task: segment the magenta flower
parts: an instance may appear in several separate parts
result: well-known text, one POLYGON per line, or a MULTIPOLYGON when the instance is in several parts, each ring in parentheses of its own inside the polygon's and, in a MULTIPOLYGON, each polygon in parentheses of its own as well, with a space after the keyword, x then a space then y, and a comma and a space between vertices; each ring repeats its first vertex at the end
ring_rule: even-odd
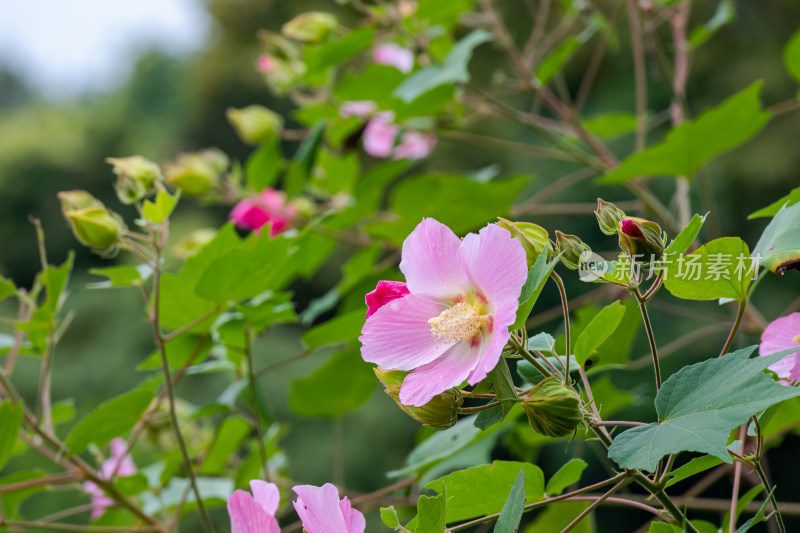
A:
POLYGON ((409 293, 406 283, 394 281, 387 281, 383 280, 378 282, 376 289, 366 295, 365 299, 368 309, 366 316, 368 318, 384 305, 394 300, 401 298, 409 293))
POLYGON ((377 107, 374 101, 364 100, 366 101, 350 101, 342 103, 339 109, 339 112, 342 117, 346 118, 354 116, 357 117, 364 117, 376 111, 377 107))
POLYGON ((256 67, 259 72, 263 74, 267 74, 273 71, 275 66, 275 62, 273 58, 268 55, 264 54, 259 56, 256 63, 256 67))
POLYGON ((396 138, 399 132, 399 127, 392 122, 394 118, 393 113, 389 112, 384 112, 378 114, 367 123, 363 133, 363 145, 366 152, 374 157, 382 158, 387 157, 391 154, 394 148, 396 138))
POLYGON ((360 339, 362 346, 361 353, 365 361, 375 363, 382 368, 412 371, 405 379, 400 390, 400 402, 405 405, 423 406, 435 396, 466 381, 471 385, 478 383, 497 365, 502 351, 510 336, 508 329, 515 319, 521 289, 527 277, 526 253, 519 241, 512 238, 508 231, 491 224, 481 230, 479 234, 470 234, 461 240, 447 227, 433 219, 424 219, 403 243, 400 268, 406 278, 409 294, 386 302, 374 311, 364 325, 360 339))
POLYGON ((302 485, 292 488, 299 498, 293 503, 306 533, 364 533, 366 521, 363 514, 352 508, 347 496, 339 500, 338 489, 333 484, 326 484, 321 487, 302 485))
POLYGON ((259 480, 254 480, 249 483, 253 494, 243 490, 236 490, 229 499, 227 506, 231 522, 231 533, 280 533, 280 528, 275 516, 279 507, 280 495, 276 485, 259 480))
POLYGON ((289 228, 292 220, 296 215, 296 208, 291 204, 286 202, 285 194, 272 188, 267 188, 259 193, 248 198, 241 200, 232 210, 229 217, 238 227, 253 231, 258 231, 271 221, 270 237, 274 237, 289 228))
POLYGON ((392 155, 394 159, 421 159, 429 155, 437 143, 437 139, 435 135, 431 133, 427 134, 415 131, 408 131, 402 135, 400 142, 394 151, 392 155))
MULTIPOLYGON (((779 318, 769 324, 762 334, 759 355, 765 356, 789 349, 800 347, 800 312, 796 312, 787 316, 779 318)), ((782 378, 781 383, 787 385, 791 384, 796 380, 800 380, 800 352, 795 352, 783 358, 768 368, 782 378)))
MULTIPOLYGON (((121 438, 116 438, 110 442, 111 456, 102 463, 99 473, 99 477, 104 480, 110 480, 116 476, 123 477, 130 476, 137 473, 137 468, 130 455, 126 455, 127 445, 126 441, 121 438)), ((82 488, 91 496, 91 519, 95 520, 101 517, 109 507, 114 506, 114 501, 95 483, 91 481, 85 481, 82 488)))
POLYGON ((414 55, 412 51, 392 43, 377 46, 373 51, 373 59, 376 63, 395 67, 403 73, 408 73, 413 69, 414 61, 414 55))

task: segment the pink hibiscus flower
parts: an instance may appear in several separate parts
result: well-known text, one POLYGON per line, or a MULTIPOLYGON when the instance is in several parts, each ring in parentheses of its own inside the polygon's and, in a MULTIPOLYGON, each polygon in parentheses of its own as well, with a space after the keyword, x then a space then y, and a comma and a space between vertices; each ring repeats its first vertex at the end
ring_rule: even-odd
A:
POLYGON ((426 157, 430 154, 436 145, 437 141, 437 137, 433 134, 427 134, 416 131, 408 131, 402 135, 399 145, 395 149, 392 155, 393 159, 410 159, 414 160, 426 157))
MULTIPOLYGON (((137 468, 130 455, 126 455, 127 444, 125 440, 121 438, 116 438, 110 442, 111 456, 102 463, 99 473, 101 479, 106 480, 110 480, 116 476, 123 477, 130 476, 137 473, 137 468)), ((103 490, 95 483, 91 481, 86 481, 83 485, 84 491, 91 495, 91 519, 95 520, 101 517, 109 507, 114 506, 114 500, 107 496, 103 490)))
POLYGON ((495 367, 510 336, 508 329, 515 319, 521 289, 527 277, 527 264, 524 250, 519 241, 513 239, 508 231, 492 224, 482 229, 479 234, 470 234, 461 240, 447 227, 433 219, 424 219, 403 243, 400 268, 406 278, 409 294, 395 298, 383 298, 382 306, 372 306, 360 338, 363 359, 384 368, 412 371, 405 379, 400 391, 400 400, 403 405, 423 406, 435 396, 466 381, 471 385, 478 383, 495 367))
POLYGON ((339 109, 339 112, 342 117, 346 118, 354 116, 357 117, 364 117, 376 111, 377 107, 374 101, 364 100, 366 101, 350 101, 342 103, 339 109))
MULTIPOLYGON (((787 316, 779 318, 769 324, 762 334, 759 355, 765 356, 789 349, 800 347, 800 312, 796 312, 787 316)), ((788 385, 796 380, 800 380, 800 352, 794 352, 768 367, 779 376, 782 384, 788 385)))
POLYGON ((253 231, 258 231, 271 221, 270 237, 274 237, 289 228, 292 220, 296 215, 296 209, 291 203, 287 203, 284 193, 271 188, 267 188, 257 194, 242 200, 234 207, 228 217, 239 227, 253 231))
POLYGON ((231 533, 280 533, 280 528, 275 516, 279 507, 280 495, 276 485, 259 480, 254 480, 249 483, 253 494, 243 490, 236 490, 229 499, 227 506, 231 521, 231 533))
POLYGON ((391 154, 394 148, 396 138, 399 132, 400 127, 393 123, 394 116, 392 112, 383 112, 378 114, 369 121, 366 126, 363 133, 363 145, 366 152, 374 157, 382 158, 387 157, 391 154))
POLYGON ((392 43, 377 46, 373 51, 373 59, 376 63, 385 65, 392 66, 404 73, 408 73, 413 69, 414 61, 414 55, 412 51, 392 43))
POLYGON ((301 520, 304 530, 308 533, 364 533, 366 521, 363 514, 352 508, 347 496, 340 500, 337 488, 331 484, 326 484, 321 487, 306 485, 295 486, 292 490, 299 496, 293 504, 301 520))

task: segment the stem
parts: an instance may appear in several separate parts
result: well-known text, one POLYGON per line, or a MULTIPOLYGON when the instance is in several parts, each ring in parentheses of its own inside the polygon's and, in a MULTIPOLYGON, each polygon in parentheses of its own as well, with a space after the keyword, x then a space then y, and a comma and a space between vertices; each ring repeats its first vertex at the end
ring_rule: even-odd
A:
POLYGON ((753 466, 761 481, 764 486, 764 490, 768 495, 775 514, 779 529, 781 533, 786 533, 786 529, 783 520, 781 511, 774 495, 774 490, 771 489, 769 482, 761 465, 760 461, 754 461, 753 466))
POLYGON ((636 152, 642 151, 646 145, 647 123, 647 85, 646 66, 643 45, 642 33, 638 11, 638 3, 633 0, 627 0, 627 7, 633 59, 634 63, 635 90, 636 100, 636 127, 635 148, 636 152))
POLYGON ((515 335, 511 335, 510 341, 517 352, 530 363, 545 377, 552 375, 550 371, 531 354, 521 343, 515 335))
POLYGON ((550 275, 556 283, 558 288, 561 300, 563 317, 565 330, 566 360, 564 365, 565 370, 564 374, 565 384, 569 385, 570 363, 570 355, 572 352, 571 345, 569 312, 568 303, 565 286, 561 277, 553 270, 550 275))
POLYGON ((28 531, 32 529, 39 529, 63 531, 70 531, 94 533, 118 533, 147 532, 158 531, 153 527, 137 527, 123 526, 119 527, 111 526, 91 526, 76 524, 69 524, 40 521, 30 521, 4 520, 0 522, 0 526, 6 526, 10 529, 17 528, 21 531, 28 531))
MULTIPOLYGON (((214 529, 203 503, 197 484, 195 475, 187 448, 180 429, 175 410, 175 402, 174 393, 164 337, 162 335, 160 323, 160 288, 161 266, 160 250, 159 246, 155 245, 155 259, 153 265, 153 278, 152 321, 155 342, 161 356, 161 364, 168 401, 168 410, 175 437, 181 452, 185 470, 195 497, 203 528, 206 533, 213 533, 214 529)), ((158 242, 158 238, 154 238, 154 242, 158 242)))
MULTIPOLYGON (((738 495, 740 486, 742 469, 742 463, 737 460, 734 469, 734 474, 733 485, 731 494, 730 509, 729 524, 728 528, 730 533, 735 533, 736 525, 738 495)), ((746 435, 746 426, 743 425, 740 429, 739 434, 739 438, 742 443, 743 448, 744 446, 744 439, 746 435)))
POLYGON ((563 529, 561 533, 567 533, 572 529, 584 518, 604 501, 618 491, 631 482, 631 480, 624 478, 612 488, 597 499, 592 503, 569 524, 563 529))
POLYGON ((255 427, 261 463, 261 468, 264 480, 270 481, 270 476, 266 451, 263 435, 263 431, 258 403, 256 383, 251 345, 251 332, 248 326, 245 331, 245 340, 246 338, 245 352, 249 385, 249 390, 251 398, 251 407, 255 421, 255 427))
POLYGON ((719 355, 720 358, 725 355, 728 351, 731 345, 740 325, 747 305, 747 299, 743 299, 739 301, 739 305, 737 315, 734 323, 726 341, 719 355))
POLYGON ((658 356, 657 348, 651 323, 645 301, 641 295, 637 286, 634 291, 641 312, 649 343, 653 362, 656 386, 656 390, 660 389, 662 383, 660 366, 658 356))
POLYGON ((629 421, 598 421, 593 423, 593 425, 600 426, 631 426, 629 427, 643 426, 648 425, 641 422, 629 421))
POLYGON ((476 413, 487 410, 496 406, 502 405, 500 401, 495 401, 480 406, 470 407, 462 407, 458 409, 458 412, 462 414, 471 414, 476 413))

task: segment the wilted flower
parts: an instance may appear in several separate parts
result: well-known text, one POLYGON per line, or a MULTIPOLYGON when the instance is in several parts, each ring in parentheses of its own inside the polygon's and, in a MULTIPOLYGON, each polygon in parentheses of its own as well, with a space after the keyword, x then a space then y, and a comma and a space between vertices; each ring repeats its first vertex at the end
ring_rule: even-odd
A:
POLYGON ((231 522, 231 533, 280 533, 280 528, 275 516, 279 507, 280 499, 279 490, 275 484, 259 480, 252 480, 250 484, 252 495, 245 490, 237 490, 230 496, 227 506, 231 522))
POLYGON ((364 515, 351 507, 350 502, 346 496, 340 500, 337 488, 331 484, 326 484, 321 487, 306 485, 294 486, 293 491, 299 496, 294 503, 294 507, 300 518, 304 530, 308 533, 364 533, 366 524, 364 515))
POLYGON ((273 237, 286 230, 297 213, 296 209, 292 203, 287 203, 284 193, 271 188, 267 188, 259 193, 240 201, 230 213, 229 218, 239 227, 253 231, 259 231, 262 227, 271 222, 270 237, 273 237))
POLYGON ((389 43, 376 47, 373 51, 373 59, 376 63, 395 67, 403 73, 408 73, 413 69, 414 61, 414 55, 412 51, 393 43, 389 43))
MULTIPOLYGON (((800 312, 796 312, 787 316, 779 318, 769 324, 762 334, 759 352, 760 356, 767 356, 785 350, 793 348, 800 348, 800 312)), ((779 382, 787 385, 800 379, 800 352, 795 352, 783 358, 768 368, 783 379, 779 382)))
POLYGON ((510 336, 508 329, 515 319, 521 289, 528 275, 524 249, 507 231, 495 225, 489 225, 476 234, 470 234, 462 241, 447 227, 431 218, 422 221, 404 242, 400 267, 406 278, 409 294, 385 303, 367 319, 360 338, 362 358, 383 368, 413 371, 404 379, 399 396, 402 405, 421 407, 437 395, 466 381, 470 384, 477 384, 495 367, 510 336))
POLYGON ((252 105, 241 109, 229 108, 226 112, 226 116, 243 142, 252 145, 256 145, 268 140, 277 137, 283 128, 283 118, 277 114, 265 107, 260 105, 252 105))
MULTIPOLYGON (((127 447, 125 440, 121 438, 116 438, 110 442, 111 456, 102 463, 99 473, 99 477, 104 480, 110 480, 116 476, 123 477, 130 476, 137 473, 137 468, 130 455, 125 454, 127 447)), ((82 488, 91 496, 91 519, 95 520, 101 517, 105 513, 106 509, 114 505, 114 500, 107 496, 103 490, 95 483, 91 481, 85 481, 82 488)))

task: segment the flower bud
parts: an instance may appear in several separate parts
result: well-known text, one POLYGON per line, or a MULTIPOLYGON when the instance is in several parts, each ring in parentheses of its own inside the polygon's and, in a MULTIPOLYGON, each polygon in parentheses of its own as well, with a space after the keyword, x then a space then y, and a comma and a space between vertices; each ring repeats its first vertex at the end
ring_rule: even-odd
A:
POLYGON ((163 179, 159 165, 139 155, 121 158, 107 158, 105 161, 113 165, 113 171, 117 176, 117 181, 115 185, 115 190, 120 201, 125 204, 132 204, 142 199, 156 190, 156 185, 163 179))
POLYGON ((619 246, 632 258, 642 257, 645 262, 649 261, 652 256, 658 259, 663 255, 665 246, 663 233, 659 225, 654 222, 635 217, 626 217, 621 220, 618 231, 619 237, 619 246))
POLYGON ((522 403, 531 427, 538 433, 552 437, 561 437, 571 434, 584 419, 577 393, 564 385, 558 378, 552 376, 545 379, 533 387, 528 393, 522 403))
POLYGON ((283 118, 277 114, 265 107, 260 105, 252 105, 241 109, 228 108, 226 115, 229 121, 232 125, 243 142, 252 145, 256 145, 273 138, 279 134, 283 127, 283 118))
POLYGON ((332 14, 323 12, 309 12, 301 14, 284 24, 281 31, 284 36, 299 41, 313 43, 321 42, 333 31, 338 27, 338 20, 332 14))
POLYGON ((572 270, 577 270, 582 260, 586 253, 591 253, 591 248, 580 240, 577 236, 565 234, 557 230, 556 232, 556 251, 561 254, 560 258, 563 264, 568 268, 572 270))
POLYGON ((542 227, 532 223, 524 222, 513 222, 498 216, 498 225, 510 231, 513 238, 517 239, 521 242, 526 253, 527 262, 529 268, 533 265, 543 250, 550 250, 550 244, 548 232, 542 227))
POLYGON ((218 185, 221 175, 228 168, 228 158, 223 152, 215 148, 211 148, 197 152, 179 154, 176 161, 164 164, 164 172, 167 182, 181 190, 183 194, 194 196, 204 194, 218 185))
POLYGON ((598 207, 595 212, 601 231, 607 235, 616 235, 620 226, 621 220, 626 217, 625 213, 613 204, 597 198, 598 207))
POLYGON ((284 94, 293 88, 298 83, 305 72, 306 68, 301 59, 301 55, 297 45, 280 35, 264 31, 260 31, 259 36, 262 52, 257 63, 257 69, 262 73, 267 84, 273 92, 279 95, 284 94))
POLYGON ((127 229, 120 216, 110 211, 98 200, 85 191, 77 190, 75 191, 65 191, 58 193, 63 215, 69 223, 77 239, 83 244, 99 250, 111 250, 118 243, 127 229))
POLYGON ((463 402, 463 396, 455 389, 449 389, 433 398, 430 402, 421 407, 407 406, 400 403, 399 396, 400 389, 405 377, 409 372, 396 370, 388 370, 376 367, 374 371, 379 380, 385 387, 385 391, 397 404, 401 409, 414 419, 423 424, 439 430, 450 428, 456 423, 458 416, 458 410, 463 402))

